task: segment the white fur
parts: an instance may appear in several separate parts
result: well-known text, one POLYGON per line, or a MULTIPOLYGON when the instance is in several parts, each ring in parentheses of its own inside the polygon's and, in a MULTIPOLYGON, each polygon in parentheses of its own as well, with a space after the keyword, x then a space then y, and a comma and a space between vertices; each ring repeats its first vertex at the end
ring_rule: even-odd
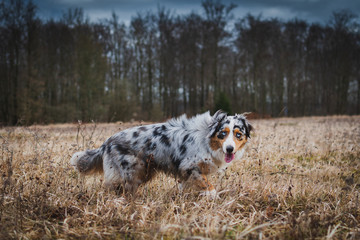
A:
POLYGON ((86 155, 86 152, 84 151, 80 152, 76 152, 75 155, 74 153, 70 161, 70 163, 72 166, 76 166, 77 163, 79 159, 85 155, 86 155))
MULTIPOLYGON (((226 150, 230 145, 235 151, 235 144, 233 132, 234 131, 230 131, 229 134, 226 139, 222 147, 224 153, 227 153, 227 150, 226 150)), ((232 119, 229 124, 228 127, 232 130, 234 127, 234 123, 235 123, 233 119, 232 119)))
POLYGON ((208 197, 212 200, 213 200, 218 197, 217 195, 217 191, 214 189, 209 191, 205 191, 201 193, 200 192, 200 196, 204 196, 208 197))

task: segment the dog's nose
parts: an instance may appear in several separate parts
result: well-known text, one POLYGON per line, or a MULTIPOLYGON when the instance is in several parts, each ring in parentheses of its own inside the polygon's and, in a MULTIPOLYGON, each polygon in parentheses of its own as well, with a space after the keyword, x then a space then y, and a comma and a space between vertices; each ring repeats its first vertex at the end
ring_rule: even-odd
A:
POLYGON ((227 146, 226 149, 227 154, 228 153, 232 153, 234 149, 232 146, 227 146))

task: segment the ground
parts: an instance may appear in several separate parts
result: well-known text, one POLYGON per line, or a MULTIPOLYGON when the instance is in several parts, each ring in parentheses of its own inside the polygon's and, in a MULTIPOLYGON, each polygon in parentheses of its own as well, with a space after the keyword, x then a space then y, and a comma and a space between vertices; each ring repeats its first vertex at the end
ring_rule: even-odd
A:
POLYGON ((1 154, 0 205, 0 239, 59 239, 161 239, 199 239, 203 238, 216 239, 266 239, 305 239, 360 239, 360 116, 337 116, 332 117, 283 118, 251 121, 255 128, 255 132, 248 145, 246 154, 242 160, 236 162, 223 174, 212 176, 211 180, 220 196, 213 200, 191 191, 179 192, 177 184, 173 178, 160 174, 151 182, 140 188, 136 197, 125 197, 103 188, 101 175, 83 178, 69 165, 70 156, 77 150, 99 147, 103 141, 118 131, 135 125, 146 124, 141 122, 104 124, 71 124, 23 127, 8 127, 0 129, 1 154))

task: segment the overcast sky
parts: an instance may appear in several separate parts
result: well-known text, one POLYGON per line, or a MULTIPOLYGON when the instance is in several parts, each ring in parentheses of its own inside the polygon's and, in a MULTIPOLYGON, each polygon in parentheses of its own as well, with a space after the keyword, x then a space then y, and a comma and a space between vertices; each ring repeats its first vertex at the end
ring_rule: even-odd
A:
MULTIPOLYGON (((192 12, 202 13, 201 0, 183 0, 179 1, 171 0, 32 0, 38 7, 38 12, 41 17, 48 19, 51 17, 58 18, 65 11, 69 8, 73 8, 78 7, 84 9, 85 14, 93 21, 110 17, 114 10, 122 22, 129 23, 132 16, 135 16, 138 12, 143 13, 149 10, 156 12, 158 6, 162 6, 173 11, 173 13, 182 15, 192 12)), ((303 19, 312 22, 326 23, 334 10, 348 9, 356 14, 360 14, 360 0, 231 0, 222 0, 224 4, 234 3, 238 6, 233 12, 235 18, 244 17, 248 12, 256 16, 260 14, 265 18, 272 17, 276 17, 283 20, 287 20, 295 18, 303 19)))

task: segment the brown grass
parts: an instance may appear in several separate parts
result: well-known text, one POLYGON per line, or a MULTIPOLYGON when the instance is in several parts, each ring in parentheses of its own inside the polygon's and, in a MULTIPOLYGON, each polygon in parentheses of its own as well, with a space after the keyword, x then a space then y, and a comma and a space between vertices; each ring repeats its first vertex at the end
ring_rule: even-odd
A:
POLYGON ((6 128, 0 130, 1 153, 0 208, 0 239, 35 239, 41 238, 92 239, 151 239, 155 238, 174 239, 198 239, 202 238, 221 239, 258 238, 302 239, 306 238, 327 239, 360 239, 360 148, 360 117, 322 117, 263 120, 253 120, 256 131, 248 146, 248 150, 242 161, 234 162, 233 166, 222 175, 213 176, 211 180, 220 195, 219 199, 211 200, 196 193, 188 191, 181 194, 177 189, 177 185, 173 178, 160 174, 154 180, 139 189, 137 198, 123 198, 103 188, 101 176, 82 178, 69 164, 69 159, 76 150, 97 147, 107 138, 119 130, 138 124, 75 124, 6 128))

